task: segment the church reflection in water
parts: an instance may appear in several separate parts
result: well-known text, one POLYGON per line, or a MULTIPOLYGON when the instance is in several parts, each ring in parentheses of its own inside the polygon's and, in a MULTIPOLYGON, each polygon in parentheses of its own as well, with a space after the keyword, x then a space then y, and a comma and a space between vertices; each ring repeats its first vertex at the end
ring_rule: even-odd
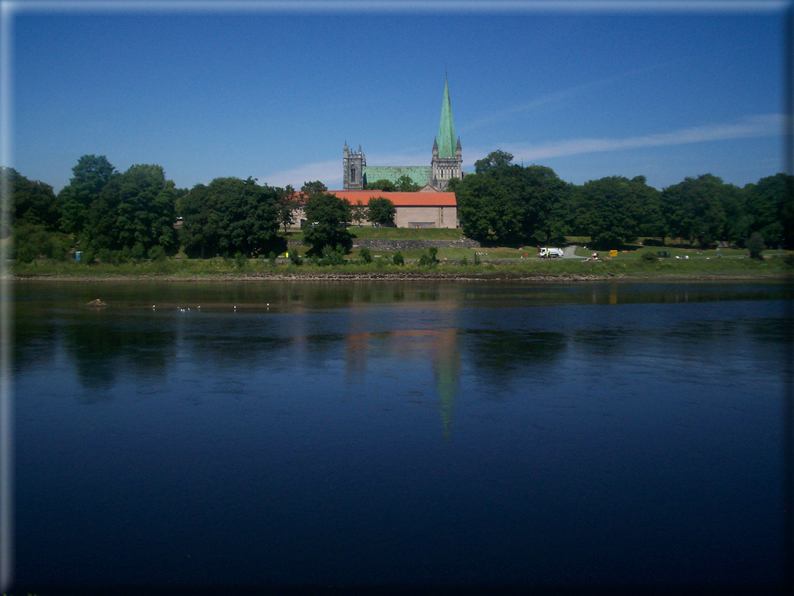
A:
POLYGON ((458 343, 458 330, 453 329, 430 330, 426 329, 415 329, 384 332, 362 332, 348 334, 345 339, 345 363, 347 380, 359 382, 365 378, 370 357, 385 351, 388 357, 402 363, 407 367, 429 362, 431 368, 437 400, 437 406, 441 413, 444 437, 449 438, 452 426, 453 412, 458 392, 461 372, 461 355, 458 343))

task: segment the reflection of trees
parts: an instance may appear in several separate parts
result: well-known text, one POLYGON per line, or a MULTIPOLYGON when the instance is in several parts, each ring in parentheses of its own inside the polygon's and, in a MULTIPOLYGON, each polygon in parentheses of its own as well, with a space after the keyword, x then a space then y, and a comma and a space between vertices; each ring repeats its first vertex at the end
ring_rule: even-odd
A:
POLYGON ((11 356, 16 372, 20 373, 37 366, 52 362, 55 358, 57 330, 55 322, 51 317, 40 312, 28 312, 18 307, 14 321, 14 341, 8 346, 11 350, 11 356))
MULTIPOLYGON (((779 349, 793 341, 792 332, 792 327, 794 321, 787 317, 786 319, 770 318, 756 319, 750 320, 745 323, 748 335, 755 341, 764 344, 779 347, 779 349)), ((781 306, 781 311, 786 307, 781 306)), ((781 313, 781 316, 788 314, 781 313)))
POLYGON ((147 320, 141 317, 122 317, 103 312, 90 312, 75 316, 65 322, 64 335, 64 347, 74 360, 80 382, 87 388, 107 389, 115 382, 118 372, 123 370, 139 377, 163 376, 174 354, 175 332, 173 322, 167 319, 147 320))
POLYGON ((633 344, 632 340, 631 333, 623 329, 607 328, 600 327, 591 329, 578 329, 572 332, 572 339, 575 345, 581 348, 585 356, 604 358, 624 353, 631 348, 633 344))
POLYGON ((192 356, 199 363, 208 361, 237 367, 241 364, 256 366, 268 361, 270 355, 290 344, 290 339, 282 336, 267 320, 267 315, 254 315, 250 314, 230 315, 198 314, 186 317, 186 328, 181 339, 187 345, 192 356))
POLYGON ((548 372, 549 366, 561 357, 566 348, 566 337, 564 333, 547 331, 477 330, 468 330, 465 335, 466 343, 469 347, 471 365, 482 373, 489 384, 503 384, 518 376, 527 376, 527 369, 537 367, 537 374, 544 375, 548 372))

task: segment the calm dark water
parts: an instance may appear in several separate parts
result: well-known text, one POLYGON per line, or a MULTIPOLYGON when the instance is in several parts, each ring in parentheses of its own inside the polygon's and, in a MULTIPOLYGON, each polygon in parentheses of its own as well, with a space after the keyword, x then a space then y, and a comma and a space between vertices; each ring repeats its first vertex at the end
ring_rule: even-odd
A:
POLYGON ((15 286, 16 591, 119 586, 385 586, 616 587, 779 586, 784 580, 784 402, 790 321, 785 287, 777 284, 597 284, 543 285, 496 283, 204 283, 157 283, 84 284, 22 283, 15 286), (94 297, 110 305, 99 311, 84 307, 94 297))

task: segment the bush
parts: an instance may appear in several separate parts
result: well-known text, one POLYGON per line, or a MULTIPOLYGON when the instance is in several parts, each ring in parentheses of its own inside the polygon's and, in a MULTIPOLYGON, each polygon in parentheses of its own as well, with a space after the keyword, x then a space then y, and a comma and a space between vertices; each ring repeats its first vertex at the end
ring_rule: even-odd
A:
POLYGON ((105 264, 114 264, 114 255, 111 250, 106 248, 101 248, 96 253, 96 258, 100 263, 105 264))
POLYGON ((644 252, 641 257, 643 260, 648 261, 656 261, 658 257, 652 252, 644 252))
POLYGON ((144 257, 146 253, 144 246, 140 243, 136 243, 132 248, 130 252, 131 259, 136 262, 140 262, 144 257))
POLYGON ((420 256, 419 263, 420 266, 433 266, 438 265, 439 261, 436 256, 438 251, 438 247, 431 246, 428 250, 428 254, 423 254, 420 256))
POLYGON ((235 255, 234 260, 235 258, 235 263, 238 269, 242 269, 245 266, 247 259, 246 255, 241 252, 237 252, 235 255))
POLYGON ((481 261, 479 254, 475 252, 474 260, 474 264, 477 265, 478 265, 482 262, 481 261))
POLYGON ((334 248, 327 246, 323 247, 322 252, 322 257, 318 263, 323 266, 336 265, 341 265, 345 264, 344 256, 345 250, 341 244, 337 244, 334 248))
POLYGON ((400 251, 398 249, 393 256, 393 264, 397 266, 403 266, 405 263, 404 259, 400 251))
POLYGON ((289 253, 289 257, 290 261, 293 265, 299 266, 302 265, 302 259, 297 250, 293 250, 293 251, 289 253))
POLYGON ((460 262, 461 265, 464 266, 468 265, 468 261, 466 257, 464 256, 463 256, 460 262))
POLYGON ((31 262, 41 256, 58 260, 64 259, 73 241, 65 234, 47 231, 44 226, 35 224, 25 224, 14 227, 13 252, 14 258, 21 262, 31 262))
POLYGON ((271 266, 274 266, 276 263, 277 256, 275 252, 271 251, 268 257, 268 260, 271 266))
POLYGON ((149 258, 153 261, 157 262, 161 262, 166 259, 166 255, 165 251, 163 247, 159 245, 152 247, 149 251, 149 258))
POLYGON ((373 259, 372 255, 369 249, 365 247, 364 247, 360 249, 360 254, 361 258, 364 263, 372 263, 373 259))
POLYGON ((754 232, 746 242, 746 246, 749 251, 751 258, 759 259, 763 258, 761 254, 765 247, 763 235, 759 232, 754 232))

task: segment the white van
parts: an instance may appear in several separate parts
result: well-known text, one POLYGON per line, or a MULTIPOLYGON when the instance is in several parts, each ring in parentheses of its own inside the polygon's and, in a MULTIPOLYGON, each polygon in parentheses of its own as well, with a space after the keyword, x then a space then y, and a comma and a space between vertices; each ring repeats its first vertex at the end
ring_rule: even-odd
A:
POLYGON ((539 258, 561 258, 565 255, 563 249, 559 248, 552 248, 542 247, 539 251, 539 258))

